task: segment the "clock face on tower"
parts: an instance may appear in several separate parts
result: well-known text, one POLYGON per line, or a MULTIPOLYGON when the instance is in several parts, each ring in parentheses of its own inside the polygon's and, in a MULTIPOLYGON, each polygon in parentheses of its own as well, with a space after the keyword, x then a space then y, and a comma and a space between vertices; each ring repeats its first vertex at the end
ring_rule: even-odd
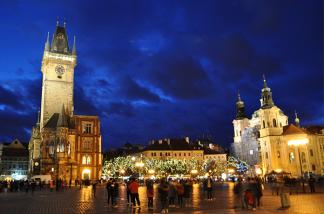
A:
POLYGON ((65 71, 64 67, 61 65, 59 65, 55 67, 55 71, 58 75, 59 77, 63 75, 65 71))

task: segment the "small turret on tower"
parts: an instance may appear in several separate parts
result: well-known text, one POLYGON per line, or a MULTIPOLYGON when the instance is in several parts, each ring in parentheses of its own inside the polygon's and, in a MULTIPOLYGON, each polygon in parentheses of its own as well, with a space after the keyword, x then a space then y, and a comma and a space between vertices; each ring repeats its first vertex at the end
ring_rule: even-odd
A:
POLYGON ((72 55, 76 55, 76 38, 74 35, 74 39, 72 51, 72 55))
POLYGON ((263 83, 264 81, 261 95, 260 103, 261 101, 261 108, 264 109, 270 108, 274 106, 274 102, 273 102, 271 89, 268 86, 266 80, 265 75, 263 75, 263 83))
POLYGON ((45 51, 50 51, 50 46, 49 37, 49 33, 48 31, 47 38, 45 45, 45 51))
POLYGON ((295 113, 295 123, 297 127, 300 127, 300 118, 299 120, 296 110, 295 113))
POLYGON ((245 111, 245 108, 244 103, 241 99, 240 93, 238 91, 238 99, 236 103, 236 117, 235 119, 237 120, 245 118, 247 118, 245 111))

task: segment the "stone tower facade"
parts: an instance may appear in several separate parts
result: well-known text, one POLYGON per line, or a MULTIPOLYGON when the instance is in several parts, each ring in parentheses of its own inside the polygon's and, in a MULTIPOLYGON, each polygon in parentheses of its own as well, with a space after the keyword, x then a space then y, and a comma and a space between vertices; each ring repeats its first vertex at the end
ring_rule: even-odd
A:
POLYGON ((75 38, 72 50, 70 50, 65 25, 61 26, 57 25, 51 44, 48 36, 45 45, 41 69, 43 74, 41 106, 41 112, 37 124, 33 127, 32 134, 29 144, 30 156, 29 165, 29 175, 51 175, 53 180, 61 179, 66 182, 74 184, 74 181, 96 180, 100 179, 101 175, 102 159, 100 121, 98 116, 80 115, 75 115, 73 101, 74 79, 74 69, 76 65, 76 55, 75 38))
POLYGON ((62 27, 57 25, 55 33, 53 34, 52 43, 50 46, 49 39, 49 35, 48 35, 43 56, 41 70, 43 75, 42 84, 41 116, 40 121, 40 127, 43 128, 45 124, 51 116, 55 113, 60 113, 63 105, 66 109, 68 115, 72 116, 74 111, 73 98, 74 74, 74 69, 76 65, 76 59, 75 42, 72 50, 69 49, 68 39, 65 27, 62 27))

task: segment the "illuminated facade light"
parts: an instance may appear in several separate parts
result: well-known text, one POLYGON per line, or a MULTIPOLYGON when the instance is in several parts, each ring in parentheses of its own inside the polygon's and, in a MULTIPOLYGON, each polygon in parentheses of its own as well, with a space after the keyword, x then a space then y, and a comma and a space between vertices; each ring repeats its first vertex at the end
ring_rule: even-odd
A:
POLYGON ((301 138, 303 139, 299 139, 289 140, 288 143, 289 147, 291 145, 295 146, 304 145, 308 144, 309 140, 306 138, 301 138))

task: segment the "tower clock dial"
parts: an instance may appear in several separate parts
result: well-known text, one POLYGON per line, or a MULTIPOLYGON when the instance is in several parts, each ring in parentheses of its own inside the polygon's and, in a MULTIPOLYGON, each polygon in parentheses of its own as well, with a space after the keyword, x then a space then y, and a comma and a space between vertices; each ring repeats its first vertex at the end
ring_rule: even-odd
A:
POLYGON ((63 66, 61 65, 59 65, 55 67, 55 72, 60 76, 62 76, 64 74, 65 70, 63 66))

